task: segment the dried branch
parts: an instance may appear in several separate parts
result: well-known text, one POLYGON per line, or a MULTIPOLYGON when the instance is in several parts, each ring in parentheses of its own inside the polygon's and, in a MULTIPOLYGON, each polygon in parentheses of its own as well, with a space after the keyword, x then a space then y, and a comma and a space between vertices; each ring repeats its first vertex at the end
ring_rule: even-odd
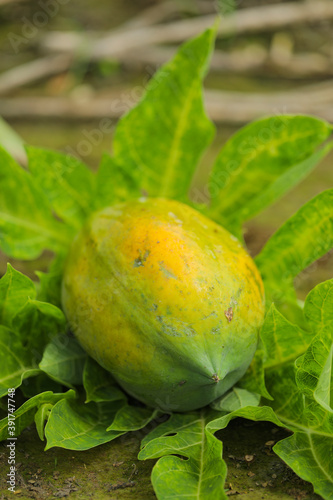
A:
MULTIPOLYGON (((265 115, 291 113, 313 114, 329 121, 333 121, 333 81, 300 87, 294 90, 265 94, 207 90, 205 94, 206 109, 210 117, 216 122, 238 124, 244 123, 265 115)), ((80 100, 71 98, 25 97, 6 99, 0 99, 0 115, 11 119, 18 118, 41 119, 39 118, 84 120, 105 118, 116 119, 128 109, 128 103, 135 105, 135 98, 129 89, 127 93, 128 99, 124 100, 124 91, 115 94, 110 98, 98 97, 87 100, 80 100)))
MULTIPOLYGON (((134 29, 118 29, 104 36, 99 40, 91 40, 92 44, 87 43, 87 37, 82 35, 63 33, 49 33, 42 39, 42 47, 50 51, 58 51, 75 52, 79 47, 90 45, 90 53, 86 55, 94 60, 109 57, 117 57, 126 52, 151 45, 166 43, 181 42, 199 33, 212 25, 216 19, 216 15, 207 15, 190 19, 175 21, 170 23, 134 29)), ((222 38, 234 35, 271 31, 300 24, 313 23, 333 19, 333 3, 329 0, 318 0, 314 2, 293 2, 282 4, 275 4, 243 9, 222 18, 219 28, 218 36, 222 38)))
MULTIPOLYGON (((333 65, 329 58, 317 53, 311 53, 292 55, 287 59, 279 59, 272 57, 269 51, 263 47, 256 45, 248 47, 244 50, 233 51, 232 53, 223 52, 219 50, 215 50, 210 64, 210 68, 219 73, 262 73, 267 74, 267 71, 296 78, 312 76, 328 76, 333 75, 333 65)), ((119 60, 128 67, 147 65, 158 67, 172 58, 177 49, 168 47, 153 46, 148 48, 129 52, 120 56, 119 60)))
POLYGON ((70 55, 64 54, 60 54, 62 55, 50 56, 32 61, 18 66, 5 72, 0 75, 0 95, 5 94, 20 87, 36 81, 43 78, 66 71, 68 68, 72 59, 70 55))

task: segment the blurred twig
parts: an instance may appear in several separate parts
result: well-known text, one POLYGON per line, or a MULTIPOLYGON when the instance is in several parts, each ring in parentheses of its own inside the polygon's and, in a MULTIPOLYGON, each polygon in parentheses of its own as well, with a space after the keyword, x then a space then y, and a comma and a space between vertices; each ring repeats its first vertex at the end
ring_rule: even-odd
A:
POLYGON ((66 54, 49 56, 42 58, 20 65, 9 70, 0 75, 0 94, 5 94, 20 87, 46 77, 66 71, 71 63, 72 57, 66 54))
MULTIPOLYGON (((266 93, 247 93, 228 91, 218 91, 208 90, 205 94, 206 109, 210 117, 217 122, 244 123, 264 115, 292 113, 314 114, 333 123, 333 80, 323 83, 308 85, 289 91, 266 93)), ((118 119, 124 111, 121 105, 121 97, 124 92, 122 89, 122 93, 116 93, 111 97, 98 97, 87 99, 61 98, 39 97, 0 99, 0 114, 10 119, 21 118, 38 119, 42 118, 55 119, 100 119, 104 117, 118 119)), ((131 103, 135 105, 135 98, 131 96, 131 103)))
MULTIPOLYGON (((56 56, 49 55, 7 71, 0 76, 0 94, 4 94, 32 82, 69 70, 74 53, 80 52, 80 57, 96 60, 113 57, 126 64, 142 63, 159 65, 170 59, 176 49, 157 45, 162 42, 176 42, 195 34, 213 23, 215 16, 203 16, 191 19, 178 21, 168 24, 154 25, 179 11, 179 6, 176 1, 170 0, 145 10, 136 17, 102 38, 97 32, 80 33, 66 32, 48 33, 43 39, 43 50, 62 53, 56 56)), ((238 34, 251 31, 271 30, 297 23, 312 22, 333 19, 333 1, 320 0, 316 2, 298 2, 243 9, 222 19, 219 31, 219 36, 225 36, 233 32, 238 34)), ((212 67, 215 71, 248 72, 268 69, 281 73, 285 72, 291 77, 331 75, 333 66, 329 58, 319 54, 310 54, 293 56, 286 60, 274 57, 265 48, 257 46, 256 50, 249 50, 227 53, 215 51, 212 61, 212 67)), ((185 2, 181 8, 185 9, 197 8, 192 3, 185 2)))
MULTIPOLYGON (((242 73, 261 72, 267 74, 267 70, 277 73, 297 78, 322 75, 325 76, 333 74, 333 64, 329 58, 317 53, 291 54, 291 58, 285 59, 281 58, 279 59, 272 57, 269 51, 262 46, 256 45, 250 45, 244 49, 230 52, 224 52, 220 50, 215 50, 212 57, 210 68, 216 72, 225 73, 242 73)), ((159 66, 169 60, 176 53, 176 48, 153 46, 148 48, 131 51, 119 57, 121 62, 128 66, 148 65, 159 66)))
MULTIPOLYGON (((318 0, 314 2, 307 1, 268 5, 257 7, 242 9, 230 15, 222 17, 218 32, 218 37, 226 37, 233 35, 270 31, 299 24, 319 22, 325 20, 333 19, 333 2, 329 0, 318 0)), ((104 36, 97 40, 92 40, 90 47, 90 54, 86 54, 93 60, 110 57, 117 57, 128 51, 151 45, 164 43, 181 42, 197 34, 214 24, 216 15, 206 15, 198 17, 157 25, 134 29, 119 29, 104 36)), ((42 39, 42 46, 44 50, 70 52, 76 51, 83 43, 87 44, 86 35, 54 32, 50 32, 42 39)))

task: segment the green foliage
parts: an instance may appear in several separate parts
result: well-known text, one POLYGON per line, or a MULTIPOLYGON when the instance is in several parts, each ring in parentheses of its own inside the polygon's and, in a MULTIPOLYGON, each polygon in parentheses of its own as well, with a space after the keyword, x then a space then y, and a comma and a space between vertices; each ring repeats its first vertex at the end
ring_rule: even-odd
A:
POLYGON ((172 60, 160 69, 149 83, 145 94, 140 103, 120 120, 117 126, 113 143, 114 158, 104 157, 97 180, 101 189, 98 197, 102 206, 108 206, 112 200, 125 200, 129 193, 133 196, 141 196, 145 193, 153 198, 159 196, 168 198, 185 199, 198 161, 213 138, 214 128, 205 113, 202 100, 202 83, 213 47, 215 30, 210 28, 198 37, 184 44, 172 60))
POLYGON ((19 387, 25 378, 36 375, 40 372, 39 371, 36 361, 31 353, 25 349, 18 334, 4 326, 0 326, 0 397, 4 396, 8 392, 8 388, 15 388, 19 387))
POLYGON ((86 392, 86 403, 93 401, 96 402, 116 401, 122 399, 126 399, 125 395, 116 384, 110 373, 105 370, 95 361, 91 358, 87 357, 84 367, 83 374, 83 385, 86 392))
POLYGON ((65 257, 64 253, 60 252, 57 256, 52 262, 49 268, 47 273, 39 271, 34 272, 38 277, 40 281, 37 287, 37 297, 39 301, 49 302, 57 307, 61 307, 61 286, 63 270, 63 266, 65 257))
POLYGON ((314 151, 332 134, 332 127, 327 123, 310 116, 281 116, 277 115, 254 122, 241 129, 227 142, 218 156, 213 167, 209 184, 211 195, 211 206, 207 214, 232 231, 238 232, 237 226, 255 215, 263 209, 274 202, 295 185, 311 171, 332 146, 332 143, 318 152, 314 151))
POLYGON ((12 324, 12 320, 17 311, 23 307, 29 299, 34 299, 36 296, 36 292, 34 284, 28 277, 17 271, 9 264, 7 264, 7 272, 0 280, 0 324, 10 327, 12 324))
POLYGON ((44 192, 47 197, 52 208, 57 216, 75 228, 79 228, 82 223, 91 211, 93 202, 94 188, 95 179, 93 173, 80 161, 69 154, 65 155, 55 152, 31 147, 27 147, 27 152, 30 171, 35 180, 35 184, 44 192))
MULTIPOLYGON (((16 410, 14 414, 15 416, 15 435, 18 436, 26 427, 30 425, 36 420, 38 421, 39 435, 43 440, 43 433, 42 431, 44 419, 43 412, 39 412, 44 405, 48 405, 51 407, 59 401, 73 398, 75 394, 74 390, 70 390, 65 393, 54 394, 53 392, 49 391, 43 392, 29 399, 16 410)), ((0 421, 0 440, 7 439, 8 416, 0 421)))
POLYGON ((71 387, 82 384, 83 380, 83 374, 84 366, 86 361, 87 355, 80 346, 75 339, 64 335, 60 335, 52 340, 46 347, 41 361, 39 365, 40 369, 54 380, 66 386, 71 387))
POLYGON ((1 347, 0 354, 0 397, 7 393, 9 387, 19 387, 26 378, 39 374, 38 362, 40 361, 45 345, 54 336, 64 329, 65 319, 63 312, 52 304, 41 302, 35 299, 36 295, 36 289, 34 283, 27 277, 15 270, 8 263, 7 272, 0 281, 0 343, 1 347))
POLYGON ((71 239, 72 232, 69 227, 62 224, 53 217, 51 208, 42 190, 34 183, 33 178, 10 157, 4 150, 0 148, 0 182, 1 186, 0 209, 0 249, 9 256, 18 259, 32 259, 38 257, 45 248, 57 251, 68 246, 71 239))
POLYGON ((106 429, 115 416, 118 410, 124 403, 120 401, 111 403, 92 403, 84 404, 76 400, 61 399, 52 409, 48 421, 45 428, 45 434, 47 441, 46 450, 55 446, 75 450, 85 450, 110 441, 124 433, 119 431, 109 432, 106 429))
POLYGON ((326 301, 330 288, 329 281, 317 286, 307 297, 305 310, 307 316, 313 306, 317 309, 315 316, 324 320, 309 322, 316 327, 310 332, 293 331, 281 314, 275 311, 274 318, 266 319, 261 335, 266 348, 267 358, 266 363, 266 385, 274 400, 269 403, 277 416, 285 426, 294 432, 292 436, 277 443, 273 449, 299 476, 313 484, 316 492, 326 499, 330 499, 333 483, 333 422, 332 399, 332 362, 333 342, 331 330, 327 327, 331 321, 333 313, 332 304, 326 301), (278 355, 275 354, 278 345, 278 355), (317 328, 318 334, 314 336, 317 328))
POLYGON ((249 391, 245 389, 234 386, 228 393, 217 399, 209 406, 214 409, 220 411, 231 412, 247 406, 255 406, 259 405, 260 401, 260 395, 249 391))
POLYGON ((169 498, 184 498, 188 500, 194 497, 200 500, 206 500, 212 498, 226 499, 224 484, 227 470, 226 465, 222 458, 222 442, 215 437, 214 433, 219 430, 224 429, 233 418, 241 417, 256 421, 261 420, 268 420, 278 425, 282 425, 271 409, 267 407, 256 407, 246 406, 229 413, 206 410, 189 414, 173 414, 167 422, 160 425, 144 438, 142 442, 142 449, 139 454, 139 459, 143 460, 162 457, 153 468, 152 480, 155 491, 159 500, 165 500, 169 498), (186 461, 179 457, 186 457, 186 461))
POLYGON ((124 432, 135 431, 143 428, 155 418, 159 414, 159 410, 153 410, 148 408, 144 408, 131 406, 126 404, 120 408, 115 417, 112 423, 107 429, 109 431, 122 431, 124 432))
POLYGON ((301 477, 306 480, 312 482, 315 491, 325 499, 330 499, 333 486, 333 417, 332 412, 330 412, 310 398, 305 397, 295 381, 295 368, 293 364, 288 364, 274 370, 267 374, 267 381, 268 387, 274 399, 272 406, 276 415, 287 428, 293 430, 294 434, 290 437, 277 443, 274 447, 274 451, 301 477))
POLYGON ((333 188, 321 193, 304 205, 272 236, 255 260, 257 265, 266 284, 266 289, 269 297, 281 302, 285 294, 290 294, 293 279, 303 270, 316 260, 321 257, 333 247, 333 188))
MULTIPOLYGON (((80 161, 67 155, 28 147, 28 171, 19 166, 4 149, 0 149, 0 249, 12 258, 35 259, 46 248, 56 255, 48 273, 38 272, 39 284, 9 266, 0 283, 0 397, 5 396, 10 388, 17 388, 27 400, 16 410, 16 435, 35 422, 39 437, 47 440, 46 449, 56 446, 76 450, 85 450, 147 426, 151 430, 142 441, 139 459, 158 459, 151 476, 157 499, 226 499, 224 485, 227 471, 222 456, 222 441, 213 435, 236 417, 268 422, 288 428, 293 434, 275 445, 274 450, 300 477, 312 483, 316 492, 326 500, 332 499, 333 479, 333 280, 320 284, 311 291, 302 310, 296 300, 292 279, 333 247, 333 189, 323 192, 307 203, 272 236, 255 260, 265 281, 268 308, 258 349, 250 367, 238 385, 207 408, 190 413, 163 415, 158 411, 128 403, 126 396, 110 375, 85 353, 72 336, 64 334, 66 327, 61 305, 61 282, 64 259, 76 232, 93 210, 141 195, 162 196, 186 201, 195 168, 213 136, 214 128, 204 112, 202 97, 202 83, 213 47, 214 28, 182 46, 172 61, 163 67, 151 81, 141 102, 120 120, 115 135, 112 156, 104 155, 96 176, 80 161), (63 392, 65 386, 77 389, 63 392)), ((208 186, 211 196, 211 205, 200 209, 240 237, 242 224, 282 196, 308 174, 333 146, 331 125, 315 117, 282 115, 262 119, 244 127, 225 144, 215 161, 208 186)), ((0 439, 6 439, 8 421, 6 417, 0 423, 0 439)))

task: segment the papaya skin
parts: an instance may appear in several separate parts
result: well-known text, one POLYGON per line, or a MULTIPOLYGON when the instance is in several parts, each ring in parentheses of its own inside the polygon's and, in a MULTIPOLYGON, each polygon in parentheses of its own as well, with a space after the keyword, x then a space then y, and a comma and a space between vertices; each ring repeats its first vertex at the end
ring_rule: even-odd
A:
POLYGON ((261 278, 253 261, 236 238, 227 231, 189 206, 176 201, 156 198, 136 200, 106 208, 92 215, 73 243, 66 263, 62 287, 62 303, 72 331, 88 354, 113 375, 118 382, 128 393, 150 406, 177 412, 193 410, 205 406, 223 394, 241 378, 250 364, 257 346, 259 330, 264 318, 264 290, 261 278))

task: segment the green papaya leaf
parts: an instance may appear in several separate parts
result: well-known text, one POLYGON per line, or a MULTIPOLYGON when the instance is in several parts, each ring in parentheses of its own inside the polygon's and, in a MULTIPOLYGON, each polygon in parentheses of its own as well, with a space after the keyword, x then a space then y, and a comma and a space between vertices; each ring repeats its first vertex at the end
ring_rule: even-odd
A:
POLYGON ((265 379, 264 360, 266 355, 261 341, 261 343, 255 353, 254 357, 251 363, 244 376, 238 381, 238 385, 242 388, 255 394, 258 394, 269 400, 273 399, 267 390, 265 383, 265 379))
POLYGON ((13 318, 17 312, 17 310, 22 308, 29 299, 34 299, 36 296, 36 291, 34 283, 25 275, 17 271, 8 263, 6 273, 0 280, 0 324, 11 327, 13 318))
POLYGON ((331 329, 333 332, 333 278, 318 285, 307 295, 304 307, 304 315, 309 325, 315 333, 319 333, 324 329, 331 329))
POLYGON ((31 398, 43 392, 49 391, 49 390, 55 393, 59 393, 62 392, 62 385, 52 379, 42 372, 35 376, 30 378, 24 379, 20 389, 23 394, 25 398, 31 398))
POLYGON ((135 431, 143 428, 155 418, 161 412, 158 410, 153 410, 148 408, 144 408, 127 405, 123 405, 118 411, 111 425, 106 429, 109 431, 122 431, 124 432, 135 431))
POLYGON ((24 347, 20 338, 20 335, 4 326, 0 326, 0 397, 1 397, 8 393, 8 388, 16 388, 20 386, 25 378, 40 374, 37 363, 32 352, 24 347))
POLYGON ((273 449, 301 478, 312 483, 315 491, 325 499, 331 499, 333 487, 333 415, 311 398, 307 398, 297 385, 295 377, 295 366, 293 362, 268 371, 266 375, 267 386, 274 399, 270 404, 277 416, 285 426, 295 433, 291 436, 278 442, 273 449))
POLYGON ((85 352, 74 338, 64 335, 59 335, 52 340, 47 346, 44 352, 43 357, 39 365, 40 369, 45 372, 48 376, 64 385, 72 388, 75 385, 82 384, 83 378, 83 371, 87 356, 85 352))
POLYGON ((301 358, 297 360, 297 369, 296 378, 298 387, 306 394, 313 397, 317 403, 322 405, 326 410, 333 413, 333 398, 333 334, 328 330, 323 330, 314 338, 305 354, 301 358))
POLYGON ((20 333, 20 337, 25 347, 41 355, 46 344, 50 342, 56 335, 65 331, 66 319, 62 311, 54 305, 44 302, 29 299, 13 318, 12 322, 12 326, 14 330, 20 333))
POLYGON ((43 192, 35 184, 31 175, 18 165, 4 150, 0 147, 0 182, 1 186, 0 209, 0 249, 7 255, 17 259, 33 259, 38 257, 45 248, 52 250, 56 252, 68 247, 72 238, 72 231, 53 217, 51 208, 43 192))
POLYGON ((333 145, 328 146, 321 151, 315 151, 332 133, 332 126, 325 121, 309 116, 298 116, 282 115, 265 118, 251 123, 240 130, 227 142, 218 156, 212 170, 209 186, 211 194, 211 206, 208 213, 214 220, 231 229, 252 217, 267 206, 275 201, 307 175, 333 145))
POLYGON ((47 273, 39 271, 35 271, 35 273, 38 277, 40 281, 37 287, 37 299, 43 302, 48 302, 60 308, 61 308, 61 287, 65 257, 65 254, 59 253, 56 257, 51 263, 47 273))
POLYGON ((1 146, 14 158, 22 164, 26 165, 27 161, 26 154, 24 147, 24 141, 10 125, 0 116, 0 136, 1 146))
POLYGON ((313 262, 329 251, 333 246, 333 188, 321 193, 304 205, 271 237, 255 260, 265 282, 267 295, 281 302, 285 293, 292 285, 292 279, 313 262))
POLYGON ((272 304, 265 318, 260 334, 260 343, 253 360, 245 375, 238 383, 240 387, 249 391, 259 394, 269 401, 272 397, 267 389, 265 382, 265 371, 273 368, 282 364, 287 364, 294 361, 306 351, 313 337, 313 333, 302 329, 298 326, 289 322, 272 304))
POLYGON ((207 421, 204 413, 199 414, 173 414, 167 422, 160 425, 144 438, 142 442, 142 448, 139 454, 139 460, 152 459, 162 457, 153 468, 152 477, 153 486, 158 499, 163 500, 170 498, 182 498, 186 500, 195 498, 200 499, 214 498, 225 499, 224 484, 226 473, 226 466, 222 458, 222 442, 218 440, 210 433, 205 430, 207 421))
POLYGON ((313 484, 314 492, 321 496, 325 500, 332 500, 332 495, 333 483, 332 479, 333 469, 332 459, 333 449, 333 438, 332 429, 328 432, 319 430, 310 432, 306 428, 304 431, 300 431, 288 438, 280 441, 273 447, 273 451, 301 478, 313 484))
POLYGON ((322 405, 326 410, 333 413, 333 329, 333 280, 331 279, 318 285, 308 294, 304 306, 304 315, 309 325, 317 335, 313 339, 307 350, 303 356, 297 360, 297 371, 296 376, 297 384, 302 391, 309 396, 313 397, 317 403, 322 405))
POLYGON ((273 304, 267 314, 264 321, 261 331, 261 337, 265 353, 264 360, 264 368, 269 369, 282 364, 292 362, 306 351, 313 337, 313 333, 308 331, 303 330, 296 325, 291 323, 277 310, 273 304))
POLYGON ((44 441, 45 428, 44 428, 53 407, 53 404, 49 403, 45 403, 40 406, 35 415, 34 419, 36 426, 37 432, 41 440, 44 441))
MULTIPOLYGON (((47 391, 37 395, 28 400, 24 403, 14 412, 15 418, 15 437, 19 436, 25 428, 33 423, 37 413, 44 405, 53 405, 59 401, 65 399, 70 399, 75 397, 75 391, 70 390, 65 393, 56 394, 51 391, 47 391)), ((8 416, 0 421, 0 441, 7 439, 8 435, 8 416)), ((41 413, 37 418, 40 429, 41 431, 41 413)))
POLYGON ((73 450, 86 450, 110 441, 123 434, 121 431, 107 431, 106 429, 113 420, 117 412, 124 403, 124 401, 96 403, 92 402, 86 404, 73 400, 66 400, 62 399, 53 407, 45 428, 45 434, 47 441, 46 450, 56 446, 73 450))
POLYGON ((227 499, 224 489, 226 474, 226 465, 222 458, 222 442, 213 435, 218 430, 224 429, 233 418, 242 417, 252 420, 268 420, 278 425, 282 425, 271 408, 247 406, 230 413, 205 410, 196 413, 178 414, 172 414, 169 420, 157 427, 143 439, 139 459, 155 459, 161 457, 153 468, 152 481, 158 500, 165 500, 171 498, 177 498, 205 500, 209 498, 227 499))
POLYGON ((212 409, 220 411, 231 412, 237 410, 246 406, 258 406, 260 402, 260 395, 239 387, 233 387, 229 392, 211 403, 210 406, 212 409))
POLYGON ((246 205, 242 205, 242 207, 236 215, 242 222, 247 220, 253 217, 262 211, 267 207, 271 205, 303 180, 333 148, 333 141, 320 149, 301 162, 292 167, 281 175, 265 189, 246 205))
POLYGON ((27 150, 29 166, 29 170, 34 178, 37 185, 43 190, 56 214, 63 220, 75 228, 79 228, 92 210, 93 202, 95 176, 93 174, 85 164, 73 156, 52 151, 28 146, 27 150))
POLYGON ((202 90, 202 83, 213 48, 215 29, 210 29, 186 43, 179 49, 174 58, 160 69, 148 84, 147 91, 139 104, 122 118, 117 125, 113 143, 114 158, 110 161, 105 157, 99 175, 103 182, 98 181, 99 186, 103 185, 103 200, 101 192, 97 194, 104 206, 132 196, 147 195, 153 197, 158 196, 177 199, 186 199, 193 173, 203 153, 213 138, 214 126, 207 117, 203 107, 202 90))
POLYGON ((96 184, 97 184, 95 200, 95 208, 97 209, 105 207, 116 203, 125 201, 131 197, 144 195, 144 193, 140 192, 139 181, 136 176, 134 170, 123 166, 122 162, 117 163, 116 159, 107 154, 104 154, 101 160, 96 178, 96 184))
POLYGON ((87 357, 84 368, 83 375, 83 383, 86 393, 86 403, 92 401, 96 402, 115 401, 123 399, 126 400, 126 396, 118 386, 110 373, 103 368, 95 361, 91 358, 87 357))

